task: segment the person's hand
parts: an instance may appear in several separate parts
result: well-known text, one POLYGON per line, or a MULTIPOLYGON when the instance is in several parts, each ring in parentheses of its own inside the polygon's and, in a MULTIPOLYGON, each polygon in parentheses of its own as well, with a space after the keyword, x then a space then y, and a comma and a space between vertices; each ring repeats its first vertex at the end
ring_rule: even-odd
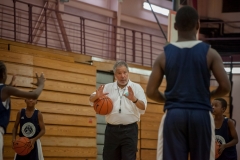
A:
POLYGON ((35 141, 37 140, 33 139, 30 139, 31 149, 35 148, 34 147, 35 141))
POLYGON ((9 82, 9 86, 14 86, 12 87, 16 86, 16 75, 13 75, 10 83, 9 82))
POLYGON ((96 99, 100 99, 106 95, 110 93, 103 93, 104 87, 106 86, 102 85, 96 90, 96 96, 95 94, 96 99))
POLYGON ((14 150, 14 147, 15 139, 12 139, 12 147, 14 150))
POLYGON ((130 100, 132 101, 136 101, 136 96, 135 98, 134 93, 131 87, 132 86, 128 86, 128 93, 125 93, 124 96, 130 100))
POLYGON ((222 144, 219 149, 219 154, 221 155, 225 148, 226 148, 225 145, 226 144, 222 144))
POLYGON ((43 73, 41 73, 40 78, 36 72, 36 74, 37 82, 35 83, 31 83, 36 86, 44 85, 46 78, 45 78, 43 73))

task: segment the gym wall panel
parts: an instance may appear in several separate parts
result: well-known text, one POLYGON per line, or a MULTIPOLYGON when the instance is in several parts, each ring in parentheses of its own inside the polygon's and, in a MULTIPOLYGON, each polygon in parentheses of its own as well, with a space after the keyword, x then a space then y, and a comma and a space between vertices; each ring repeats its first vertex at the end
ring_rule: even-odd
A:
POLYGON ((130 80, 136 83, 140 83, 141 80, 139 74, 129 73, 129 76, 130 80))
MULTIPOLYGON (((18 75, 16 75, 17 79, 16 77, 16 81, 15 81, 17 86, 20 87, 28 87, 30 88, 34 86, 30 83, 33 83, 33 78, 31 77, 26 77, 18 75)), ((7 77, 6 84, 9 84, 11 82, 13 75, 8 74, 7 77)))
POLYGON ((152 160, 156 159, 156 150, 144 149, 142 149, 141 152, 141 160, 152 160))
POLYGON ((165 112, 163 111, 164 105, 162 104, 150 103, 149 101, 147 108, 146 113, 159 113, 163 114, 165 112))
POLYGON ((151 124, 152 120, 154 122, 160 122, 162 118, 163 114, 161 113, 162 114, 150 113, 145 113, 145 114, 141 116, 141 121, 149 121, 151 124))
POLYGON ((0 43, 0 50, 8 50, 8 44, 6 44, 0 43))
POLYGON ((141 133, 141 138, 144 139, 157 139, 158 137, 158 131, 143 130, 142 130, 141 133))
POLYGON ((13 41, 4 39, 0 39, 0 43, 9 45, 22 47, 27 48, 28 48, 40 51, 48 52, 52 53, 57 54, 68 56, 71 52, 64 51, 50 48, 43 47, 31 44, 24 43, 18 42, 13 41))
MULTIPOLYGON (((12 46, 12 51, 1 51, 0 58, 6 65, 8 74, 7 83, 10 82, 13 74, 17 75, 16 84, 18 89, 29 91, 37 88, 30 83, 36 82, 35 73, 40 74, 42 71, 47 79, 44 90, 38 99, 38 102, 35 107, 42 112, 46 130, 45 135, 41 138, 42 142, 43 151, 45 159, 53 160, 56 159, 60 160, 63 159, 96 159, 97 154, 96 135, 96 115, 92 107, 89 106, 89 95, 96 89, 96 67, 86 64, 74 63, 73 57, 36 50, 17 46, 16 47, 12 46)), ((26 107, 24 99, 13 97, 12 100, 12 108, 9 125, 7 129, 7 132, 4 137, 5 138, 4 159, 13 159, 14 153, 13 149, 11 147, 12 136, 11 136, 16 116, 20 109, 26 107)))
MULTIPOLYGON (((58 136, 60 140, 61 138, 59 137, 92 137, 96 138, 96 129, 92 127, 71 126, 61 125, 55 125, 45 124, 45 129, 46 131, 44 136, 58 136)), ((10 134, 12 133, 12 129, 14 125, 14 122, 10 122, 7 129, 7 133, 10 134)))
POLYGON ((5 63, 7 70, 8 74, 12 74, 13 76, 13 74, 22 76, 33 77, 33 68, 31 66, 20 64, 20 65, 12 63, 5 63))
POLYGON ((96 69, 93 67, 88 67, 88 65, 84 64, 77 63, 73 63, 61 61, 58 61, 50 59, 39 57, 35 57, 34 56, 33 61, 34 66, 43 67, 45 67, 51 69, 67 71, 67 72, 80 73, 90 75, 96 75, 96 69))
MULTIPOLYGON (((95 86, 91 85, 82 84, 74 83, 65 82, 53 80, 47 80, 45 83, 44 89, 46 90, 55 91, 63 92, 68 93, 73 93, 78 94, 89 95, 95 90, 95 86)), ((34 78, 34 82, 36 82, 36 78, 34 78)))
POLYGON ((144 148, 149 149, 157 149, 157 139, 155 140, 149 139, 151 140, 147 139, 142 139, 141 146, 141 148, 146 149, 144 148))
POLYGON ((7 51, 1 51, 0 56, 1 54, 0 59, 1 60, 7 62, 12 62, 26 64, 33 65, 33 57, 29 55, 24 55, 20 54, 7 51))
MULTIPOLYGON (((81 55, 71 55, 67 52, 63 52, 55 50, 38 47, 26 44, 12 45, 16 42, 10 45, 11 51, 6 51, 6 45, 3 45, 0 55, 0 60, 4 61, 7 67, 8 75, 7 83, 9 83, 13 74, 17 74, 17 87, 25 91, 32 90, 36 87, 30 83, 36 82, 35 72, 39 73, 43 72, 47 80, 45 84, 44 90, 40 96, 37 103, 36 108, 42 112, 46 129, 46 133, 42 138, 42 142, 45 160, 86 160, 84 159, 92 160, 97 158, 97 153, 102 151, 102 141, 99 145, 100 148, 97 151, 97 133, 102 135, 104 131, 105 123, 104 117, 96 115, 92 107, 89 106, 89 95, 96 90, 96 78, 97 70, 111 72, 114 62, 112 61, 106 62, 93 62, 93 66, 81 63, 75 63, 74 60, 78 59, 81 61, 81 55), (96 126, 99 122, 99 127, 96 126)), ((139 128, 139 133, 137 159, 146 160, 156 159, 156 146, 158 135, 158 131, 163 113, 163 103, 158 103, 148 98, 148 106, 145 114, 141 116, 141 120, 138 124, 139 128)), ((7 129, 7 134, 4 136, 6 145, 4 149, 4 160, 13 159, 14 153, 10 145, 12 129, 15 121, 17 112, 26 106, 24 99, 12 98, 12 106, 11 121, 7 129)), ((150 76, 133 73, 128 73, 131 80, 141 85, 145 92, 149 77, 150 76)), ((166 87, 166 81, 164 78, 159 90, 163 92, 166 87)), ((227 95, 223 97, 229 104, 229 98, 227 95)), ((229 117, 229 106, 225 114, 229 117)), ((210 89, 216 88, 216 86, 211 86, 210 89)), ((104 81, 104 75, 100 82, 104 81)))
MULTIPOLYGON (((76 139, 75 137, 61 137, 61 139, 58 138, 60 137, 50 136, 43 136, 41 139, 41 144, 45 146, 60 146, 77 147, 94 147, 96 144, 95 138, 80 138, 76 139)), ((4 138, 4 142, 5 146, 12 146, 12 136, 10 135, 6 135, 4 138)))
MULTIPOLYGON (((80 126, 95 127, 96 125, 96 118, 94 117, 79 116, 71 115, 51 114, 46 113, 42 113, 43 115, 45 125, 46 124, 64 125, 71 126, 80 126)), ((17 113, 20 111, 12 110, 11 112, 10 121, 15 121, 16 119, 17 113)))
POLYGON ((61 157, 59 158, 65 157, 69 157, 70 160, 73 157, 83 157, 81 158, 89 157, 91 158, 96 157, 97 152, 96 147, 54 147, 46 146, 44 147, 43 148, 43 153, 45 157, 61 157))
POLYGON ((33 70, 34 73, 41 73, 43 72, 45 76, 46 77, 51 80, 55 80, 67 82, 79 83, 83 84, 96 85, 96 77, 92 75, 93 76, 87 75, 86 75, 74 73, 63 71, 56 70, 43 68, 38 67, 34 67, 33 70))
POLYGON ((89 105, 89 96, 84 95, 78 96, 80 95, 65 93, 57 92, 47 91, 43 91, 41 95, 39 96, 39 100, 47 101, 52 102, 66 103, 84 105, 89 105))
POLYGON ((74 62, 74 61, 73 57, 67 56, 69 55, 53 54, 55 53, 41 51, 34 49, 27 48, 13 45, 10 46, 10 51, 12 52, 26 54, 39 57, 42 57, 55 60, 62 61, 70 62, 74 62))
MULTIPOLYGON (((159 91, 164 92, 166 87, 167 86, 162 86, 162 85, 159 87, 159 91)), ((145 92, 146 92, 147 84, 142 84, 141 82, 141 85, 145 92)))
MULTIPOLYGON (((48 113, 61 114, 74 115, 91 116, 95 116, 95 111, 91 108, 93 107, 88 106, 71 104, 57 103, 40 101, 40 102, 37 103, 36 108, 40 110, 41 112, 48 113)), ((25 107, 26 107, 26 105, 23 99, 12 98, 11 102, 13 111, 14 110, 19 110, 25 107)))

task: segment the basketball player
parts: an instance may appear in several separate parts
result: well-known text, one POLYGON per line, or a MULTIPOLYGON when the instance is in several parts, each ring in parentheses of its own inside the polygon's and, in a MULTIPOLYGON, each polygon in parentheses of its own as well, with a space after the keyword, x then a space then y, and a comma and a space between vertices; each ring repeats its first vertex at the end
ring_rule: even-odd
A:
POLYGON ((144 114, 147 106, 147 101, 145 96, 144 91, 140 85, 129 80, 128 73, 129 75, 129 71, 127 63, 123 61, 120 61, 115 63, 113 70, 116 82, 110 83, 99 87, 97 91, 90 96, 90 100, 93 106, 93 102, 100 98, 104 95, 106 95, 112 100, 113 104, 113 109, 111 113, 105 116, 107 124, 105 132, 105 137, 103 153, 103 160, 135 160, 136 158, 137 147, 138 137, 138 127, 137 122, 140 121, 140 114, 144 114))
POLYGON ((238 142, 238 136, 235 127, 235 122, 232 120, 228 118, 223 116, 223 115, 227 108, 227 102, 222 98, 215 98, 212 103, 214 119, 215 123, 215 129, 216 141, 220 143, 221 146, 220 147, 219 152, 220 156, 216 159, 219 160, 237 160, 237 156, 236 145, 238 142))
POLYGON ((0 160, 4 159, 3 158, 3 136, 5 132, 6 134, 6 129, 9 122, 11 106, 10 103, 10 96, 13 96, 25 98, 34 98, 34 99, 38 98, 44 87, 44 85, 45 79, 43 73, 39 78, 37 74, 36 73, 37 83, 33 85, 39 86, 32 92, 28 92, 22 91, 17 89, 12 86, 15 82, 15 76, 13 76, 12 80, 9 86, 5 85, 7 78, 7 71, 6 67, 4 63, 0 61, 0 101, 1 99, 0 106, 0 160))
POLYGON ((26 137, 30 139, 30 144, 31 142, 32 149, 30 153, 24 156, 21 156, 17 154, 15 156, 15 160, 43 160, 43 157, 41 144, 40 139, 45 133, 45 126, 43 121, 43 117, 41 112, 35 108, 36 103, 37 105, 37 100, 35 99, 25 99, 25 104, 26 102, 27 107, 22 109, 18 112, 14 127, 13 128, 12 132, 13 142, 13 144, 16 138, 17 132, 17 130, 20 123, 20 129, 19 136, 22 137, 26 137))
POLYGON ((207 44, 200 41, 196 40, 196 35, 199 28, 199 19, 197 11, 189 6, 184 6, 177 11, 174 27, 178 32, 178 41, 167 45, 164 48, 164 52, 159 55, 155 61, 152 70, 147 86, 146 93, 149 98, 161 103, 165 102, 164 109, 165 113, 161 121, 161 124, 159 130, 157 154, 157 160, 187 160, 189 152, 191 160, 214 160, 215 156, 213 147, 215 146, 214 121, 211 113, 212 109, 210 102, 210 97, 220 97, 226 94, 230 91, 230 84, 221 59, 218 53, 207 44), (219 85, 218 88, 210 93, 209 89, 210 85, 210 70, 213 73, 219 85), (166 76, 167 86, 164 94, 158 90, 164 75, 166 76))

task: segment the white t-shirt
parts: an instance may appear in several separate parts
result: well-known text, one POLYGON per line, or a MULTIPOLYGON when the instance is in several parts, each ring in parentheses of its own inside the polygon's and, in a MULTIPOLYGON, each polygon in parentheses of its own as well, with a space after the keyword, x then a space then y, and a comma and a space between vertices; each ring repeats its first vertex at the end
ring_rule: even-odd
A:
MULTIPOLYGON (((109 93, 107 96, 112 100, 113 104, 113 109, 111 113, 105 116, 106 122, 110 124, 116 124, 114 125, 120 124, 124 124, 124 125, 133 123, 139 121, 140 121, 140 114, 144 114, 147 107, 147 100, 144 91, 140 85, 129 80, 129 81, 126 87, 122 89, 118 87, 117 82, 110 83, 106 84, 104 88, 103 93, 109 93), (129 86, 133 89, 134 95, 137 98, 145 104, 145 110, 142 110, 138 108, 137 107, 133 102, 123 95, 124 94, 128 92, 127 86, 129 86), (118 112, 121 107, 121 113, 118 112), (121 100, 121 104, 120 106, 120 102, 121 100)), ((93 107, 93 103, 89 103, 92 105, 93 107)))

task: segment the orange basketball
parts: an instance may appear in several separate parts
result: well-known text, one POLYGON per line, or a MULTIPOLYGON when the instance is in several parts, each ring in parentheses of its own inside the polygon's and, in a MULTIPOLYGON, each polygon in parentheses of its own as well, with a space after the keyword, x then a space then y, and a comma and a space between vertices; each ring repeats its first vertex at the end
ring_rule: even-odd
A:
POLYGON ((26 137, 21 137, 17 139, 13 144, 13 148, 15 152, 19 155, 23 155, 22 156, 29 154, 32 148, 31 149, 31 144, 29 139, 26 137))
POLYGON ((219 151, 220 147, 220 143, 217 141, 215 141, 215 159, 216 159, 220 156, 219 151))
POLYGON ((113 109, 113 105, 112 101, 109 97, 105 96, 100 99, 97 99, 94 103, 94 110, 95 110, 97 114, 103 115, 107 115, 107 114, 111 113, 112 109, 113 109))

